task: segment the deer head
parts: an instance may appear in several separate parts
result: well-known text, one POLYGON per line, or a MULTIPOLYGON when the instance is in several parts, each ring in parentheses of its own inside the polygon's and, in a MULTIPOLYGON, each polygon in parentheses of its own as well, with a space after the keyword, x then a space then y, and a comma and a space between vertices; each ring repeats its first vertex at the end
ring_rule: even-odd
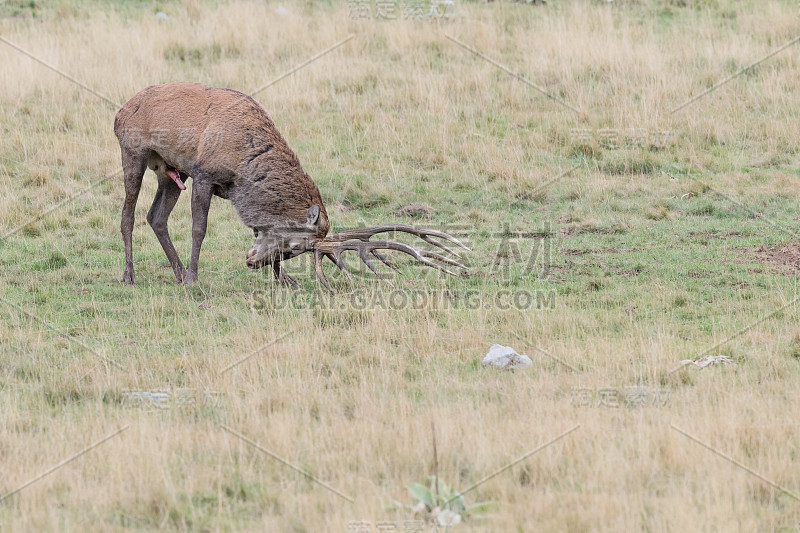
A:
POLYGON ((334 292, 322 268, 323 261, 326 257, 350 277, 342 258, 344 251, 354 251, 372 272, 384 281, 388 281, 378 270, 371 259, 375 259, 395 270, 400 271, 382 252, 391 251, 405 253, 425 265, 453 275, 458 275, 452 268, 466 270, 465 266, 459 262, 460 255, 445 242, 468 250, 465 245, 447 233, 403 224, 389 224, 354 230, 328 235, 329 225, 327 212, 317 187, 292 155, 275 161, 267 173, 276 168, 284 169, 285 174, 276 180, 266 178, 250 181, 247 187, 231 189, 231 199, 244 222, 253 229, 256 241, 246 258, 248 268, 257 269, 271 264, 277 279, 299 286, 298 282, 282 270, 281 262, 308 252, 313 252, 316 276, 329 291, 334 292), (418 237, 438 250, 418 248, 404 243, 387 240, 369 240, 380 233, 408 233, 418 237), (292 179, 285 179, 287 173, 292 179))
POLYGON ((326 235, 328 226, 327 221, 321 214, 320 206, 315 204, 308 208, 305 221, 296 221, 290 218, 285 218, 273 225, 265 225, 253 228, 256 240, 253 247, 247 254, 246 263, 249 268, 256 269, 282 261, 312 250, 315 243, 326 235))

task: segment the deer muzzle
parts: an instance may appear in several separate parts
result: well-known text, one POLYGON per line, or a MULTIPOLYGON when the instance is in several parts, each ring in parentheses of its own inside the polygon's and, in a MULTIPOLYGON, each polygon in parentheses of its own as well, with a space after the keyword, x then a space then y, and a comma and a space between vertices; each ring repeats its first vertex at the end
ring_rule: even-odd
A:
POLYGON ((251 249, 247 254, 246 259, 246 263, 249 268, 254 269, 259 268, 264 265, 258 265, 258 262, 256 261, 257 249, 251 249))
POLYGON ((293 247, 289 252, 275 252, 271 254, 266 254, 261 257, 258 256, 258 249, 254 248, 247 253, 246 264, 250 269, 258 269, 276 262, 283 261, 304 253, 306 250, 301 247, 293 247))

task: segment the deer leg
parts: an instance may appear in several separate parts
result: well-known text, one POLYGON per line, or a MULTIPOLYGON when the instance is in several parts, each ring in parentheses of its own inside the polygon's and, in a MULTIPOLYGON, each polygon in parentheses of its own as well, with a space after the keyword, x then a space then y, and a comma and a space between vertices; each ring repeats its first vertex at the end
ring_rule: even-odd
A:
POLYGON ((178 282, 182 282, 186 273, 185 269, 175 249, 168 231, 168 219, 180 195, 181 191, 177 183, 163 172, 157 172, 158 180, 158 188, 151 208, 147 216, 147 220, 158 239, 169 261, 178 282))
POLYGON ((195 177, 193 181, 191 206, 192 212, 192 249, 189 269, 184 278, 184 283, 192 283, 198 279, 198 264, 201 247, 206 233, 208 213, 213 193, 213 188, 204 181, 200 181, 195 177))
POLYGON ((135 285, 135 279, 132 254, 132 234, 134 225, 135 209, 148 159, 148 153, 140 154, 127 152, 123 149, 122 157, 124 177, 125 199, 122 212, 121 223, 121 230, 125 251, 125 267, 123 275, 123 282, 127 285, 135 285))

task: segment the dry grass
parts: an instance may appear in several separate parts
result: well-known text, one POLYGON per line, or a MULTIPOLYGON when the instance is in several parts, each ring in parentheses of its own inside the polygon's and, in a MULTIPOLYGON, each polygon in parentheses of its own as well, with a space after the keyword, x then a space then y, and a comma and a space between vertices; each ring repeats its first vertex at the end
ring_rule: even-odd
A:
MULTIPOLYGON (((393 499, 412 505, 406 487, 433 474, 430 421, 436 422, 440 476, 455 487, 468 486, 577 424, 581 428, 468 493, 467 502, 494 501, 490 515, 469 520, 454 529, 495 531, 794 531, 800 522, 799 501, 671 429, 671 423, 796 495, 800 494, 797 308, 794 304, 714 350, 735 358, 737 366, 669 371, 793 300, 796 288, 790 272, 763 267, 749 250, 792 240, 782 228, 796 228, 800 69, 795 48, 785 51, 675 114, 670 110, 796 36, 797 18, 794 2, 648 0, 605 3, 554 0, 542 7, 503 2, 459 4, 459 17, 447 22, 352 20, 345 3, 299 2, 280 15, 274 3, 185 1, 159 4, 54 1, 36 9, 0 3, 0 35, 119 103, 150 84, 182 79, 252 91, 352 33, 356 39, 257 95, 319 185, 336 228, 403 217, 397 211, 414 201, 432 206, 431 223, 469 225, 474 277, 442 280, 412 267, 398 285, 428 295, 473 290, 484 307, 353 305, 357 298, 395 294, 369 280, 335 281, 344 295, 323 306, 307 261, 296 260, 304 287, 298 295, 243 267, 251 236, 227 202, 214 201, 200 267, 200 283, 178 287, 144 216, 156 184, 146 177, 137 212, 134 242, 138 287, 122 288, 121 178, 111 178, 41 218, 40 213, 119 168, 119 149, 112 131, 114 107, 0 42, 0 236, 35 219, 0 245, 0 496, 122 426, 127 430, 0 504, 0 528, 7 530, 194 530, 347 531, 351 520, 394 521, 401 532, 412 512, 386 508, 393 499), (513 260, 505 277, 491 270, 502 221, 515 230, 552 231, 552 267, 545 277, 532 276, 513 260), (639 408, 576 406, 575 390, 633 387, 672 391, 666 404, 639 408), (603 148, 595 132, 604 128, 673 132, 670 146, 603 148), (511 345, 533 357, 534 367, 514 374, 483 370, 478 362, 493 341, 511 345), (163 410, 131 405, 125 390, 198 390, 195 400, 163 410), (584 112, 576 114, 452 43, 444 34, 457 37, 584 112), (493 298, 507 290, 555 295, 556 309, 505 309, 493 298), (222 430, 223 423, 355 499, 352 504, 222 430), (288 331, 294 333, 225 373, 219 371, 288 331), (591 147, 573 143, 576 128, 592 132, 591 147), (541 189, 548 180, 575 164, 575 173, 541 189), (524 345, 525 337, 564 363, 524 345), (222 393, 212 402, 203 390, 222 393)), ((189 201, 181 200, 170 224, 179 253, 189 251, 189 201)))

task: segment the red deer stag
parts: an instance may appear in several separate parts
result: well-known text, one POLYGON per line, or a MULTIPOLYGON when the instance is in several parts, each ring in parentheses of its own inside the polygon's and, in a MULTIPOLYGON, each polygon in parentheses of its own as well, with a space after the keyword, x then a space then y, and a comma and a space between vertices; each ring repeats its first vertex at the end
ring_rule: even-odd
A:
POLYGON ((200 249, 206 233, 208 213, 212 196, 230 199, 243 223, 254 230, 255 244, 246 257, 246 265, 254 270, 270 264, 278 281, 297 285, 297 281, 285 273, 280 262, 307 252, 313 252, 317 276, 328 290, 332 288, 322 269, 323 258, 328 258, 349 276, 342 259, 343 251, 355 251, 372 272, 384 279, 371 260, 371 256, 396 269, 380 250, 392 250, 406 253, 425 265, 453 274, 445 265, 465 269, 459 261, 436 252, 393 241, 370 241, 373 235, 389 232, 410 233, 456 257, 457 253, 436 238, 466 248, 459 240, 443 232, 398 224, 389 224, 328 235, 329 225, 328 216, 319 191, 264 109, 251 97, 233 90, 208 87, 192 83, 172 83, 147 87, 124 104, 115 116, 114 130, 121 147, 125 192, 121 229, 125 250, 124 284, 135 284, 132 254, 132 235, 135 207, 146 168, 152 169, 157 176, 158 186, 154 201, 146 217, 167 256, 178 282, 189 283, 197 280, 200 249), (191 195, 192 229, 192 249, 188 272, 184 267, 173 245, 168 230, 168 219, 189 177, 193 180, 191 195))

